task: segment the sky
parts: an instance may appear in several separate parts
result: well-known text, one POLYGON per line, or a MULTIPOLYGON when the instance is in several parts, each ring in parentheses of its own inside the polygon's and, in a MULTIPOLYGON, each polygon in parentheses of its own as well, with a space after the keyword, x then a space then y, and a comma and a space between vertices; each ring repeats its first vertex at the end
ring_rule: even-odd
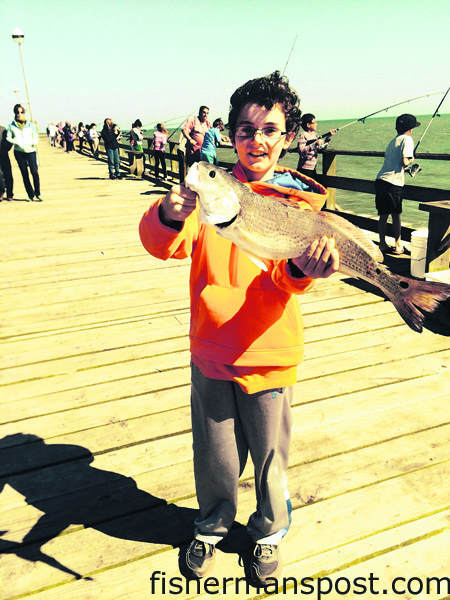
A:
MULTIPOLYGON (((0 124, 6 125, 12 118, 12 108, 16 101, 27 102, 18 45, 12 41, 11 32, 18 26, 25 34, 22 51, 33 116, 42 132, 50 121, 95 122, 100 126, 108 116, 127 129, 137 117, 148 129, 163 121, 170 128, 176 128, 203 104, 210 107, 210 117, 227 119, 230 96, 236 88, 250 79, 278 70, 285 73, 300 96, 302 112, 313 112, 318 120, 355 119, 398 102, 423 95, 446 91, 450 84, 450 50, 447 42, 450 25, 450 0, 259 0, 44 0, 0 0, 0 60, 1 67, 0 124)), ((382 116, 404 112, 431 116, 441 99, 436 95, 395 108, 382 116)), ((450 93, 440 111, 450 114, 450 93)))

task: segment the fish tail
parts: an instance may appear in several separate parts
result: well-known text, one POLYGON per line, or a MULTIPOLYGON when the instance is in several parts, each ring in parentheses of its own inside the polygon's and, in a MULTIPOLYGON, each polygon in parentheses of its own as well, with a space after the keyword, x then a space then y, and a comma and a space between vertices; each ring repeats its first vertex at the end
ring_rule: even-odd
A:
POLYGON ((423 327, 423 322, 425 318, 423 311, 431 313, 438 307, 440 302, 450 297, 450 285, 444 283, 434 282, 426 282, 398 276, 398 283, 399 287, 397 292, 387 294, 401 316, 411 329, 420 333, 423 327))

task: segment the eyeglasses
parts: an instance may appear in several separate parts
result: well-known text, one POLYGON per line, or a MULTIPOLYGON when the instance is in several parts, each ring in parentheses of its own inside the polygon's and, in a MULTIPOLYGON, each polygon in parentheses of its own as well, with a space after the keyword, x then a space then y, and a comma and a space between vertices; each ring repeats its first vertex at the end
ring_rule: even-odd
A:
POLYGON ((239 126, 236 128, 235 135, 236 137, 249 138, 253 138, 258 132, 265 138, 274 140, 279 139, 284 135, 286 135, 287 131, 282 131, 275 127, 269 126, 262 128, 255 128, 251 126, 239 126))

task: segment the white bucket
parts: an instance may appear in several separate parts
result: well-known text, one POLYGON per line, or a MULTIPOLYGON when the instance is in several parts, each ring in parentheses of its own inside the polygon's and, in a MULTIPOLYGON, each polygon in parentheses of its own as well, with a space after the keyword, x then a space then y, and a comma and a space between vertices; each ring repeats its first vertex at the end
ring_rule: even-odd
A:
POLYGON ((411 266, 410 268, 412 276, 418 278, 425 278, 425 273, 426 259, 428 235, 428 229, 423 229, 412 232, 411 237, 411 266))

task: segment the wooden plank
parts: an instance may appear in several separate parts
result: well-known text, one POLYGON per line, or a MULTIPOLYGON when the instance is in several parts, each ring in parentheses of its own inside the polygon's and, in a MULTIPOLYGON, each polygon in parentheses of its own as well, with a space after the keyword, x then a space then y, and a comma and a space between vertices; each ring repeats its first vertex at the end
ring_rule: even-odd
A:
MULTIPOLYGON (((283 543, 283 552, 294 561, 303 560, 357 543, 364 537, 372 537, 412 523, 418 519, 449 510, 446 492, 440 484, 440 479, 445 471, 440 465, 427 469, 427 475, 433 483, 436 493, 424 503, 418 495, 405 505, 404 489, 414 481, 411 474, 327 501, 306 506, 296 511, 291 530, 283 543), (371 507, 387 496, 390 500, 383 512, 377 511, 374 515, 371 507), (348 528, 348 522, 352 522, 352 528, 348 528), (328 535, 333 530, 333 536, 328 535)), ((45 546, 45 551, 61 563, 63 557, 71 556, 70 569, 85 576, 97 576, 100 571, 148 556, 149 546, 144 540, 156 540, 160 535, 167 540, 175 540, 171 530, 161 533, 148 528, 145 517, 147 513, 142 513, 132 521, 131 517, 125 518, 123 526, 117 523, 115 527, 116 536, 123 539, 119 543, 110 536, 113 529, 109 528, 110 534, 107 538, 101 534, 102 526, 91 529, 78 530, 51 540, 45 546), (75 554, 69 550, 75 546, 84 547, 84 552, 75 554), (102 555, 99 563, 98 549, 101 545, 102 555)), ((57 565, 51 573, 42 558, 33 568, 33 585, 38 590, 40 586, 51 587, 70 579, 57 565)), ((13 579, 12 585, 23 585, 29 567, 26 563, 12 560, 7 572, 15 572, 17 577, 8 577, 7 582, 13 579)), ((161 511, 174 513, 170 521, 165 515, 160 521, 167 527, 167 523, 174 522, 176 510, 162 507, 161 511)), ((176 539, 180 540, 181 524, 177 522, 176 539)), ((392 536, 384 541, 392 548, 392 536)), ((180 513, 181 518, 190 516, 190 512, 180 513)), ((189 536, 187 525, 183 535, 189 536)), ((156 563, 161 558, 158 553, 156 563)))
MULTIPOLYGON (((189 408, 188 299, 189 261, 163 263, 147 255, 138 242, 137 225, 147 203, 148 181, 108 182, 105 165, 46 149, 54 162, 52 176, 45 179, 45 159, 40 169, 48 192, 44 204, 7 203, 1 230, 8 233, 0 282, 0 306, 6 316, 0 350, 4 354, 0 443, 3 457, 0 502, 2 593, 6 599, 30 595, 43 598, 146 597, 149 593, 149 574, 157 569, 179 576, 178 546, 190 540, 196 503, 191 461, 192 449, 189 408), (65 174, 64 199, 55 172, 65 174), (32 544, 33 536, 51 538, 46 544, 32 544), (46 518, 34 527, 44 512, 46 518), (17 230, 18 217, 24 226, 17 230)), ((419 337, 405 326, 390 303, 361 284, 351 285, 339 275, 321 283, 299 299, 305 318, 305 358, 295 390, 293 436, 289 469, 290 488, 294 506, 294 523, 283 545, 287 574, 338 575, 376 571, 388 583, 390 574, 414 565, 413 573, 443 574, 442 548, 449 512, 445 489, 449 444, 448 396, 450 347, 446 338, 427 330, 419 337)), ((243 574, 237 551, 249 545, 243 528, 237 527, 220 553, 214 575, 231 577, 243 574)), ((238 521, 245 523, 255 504, 252 466, 249 460, 240 485, 238 521)), ((238 597, 255 597, 254 589, 238 597)))

